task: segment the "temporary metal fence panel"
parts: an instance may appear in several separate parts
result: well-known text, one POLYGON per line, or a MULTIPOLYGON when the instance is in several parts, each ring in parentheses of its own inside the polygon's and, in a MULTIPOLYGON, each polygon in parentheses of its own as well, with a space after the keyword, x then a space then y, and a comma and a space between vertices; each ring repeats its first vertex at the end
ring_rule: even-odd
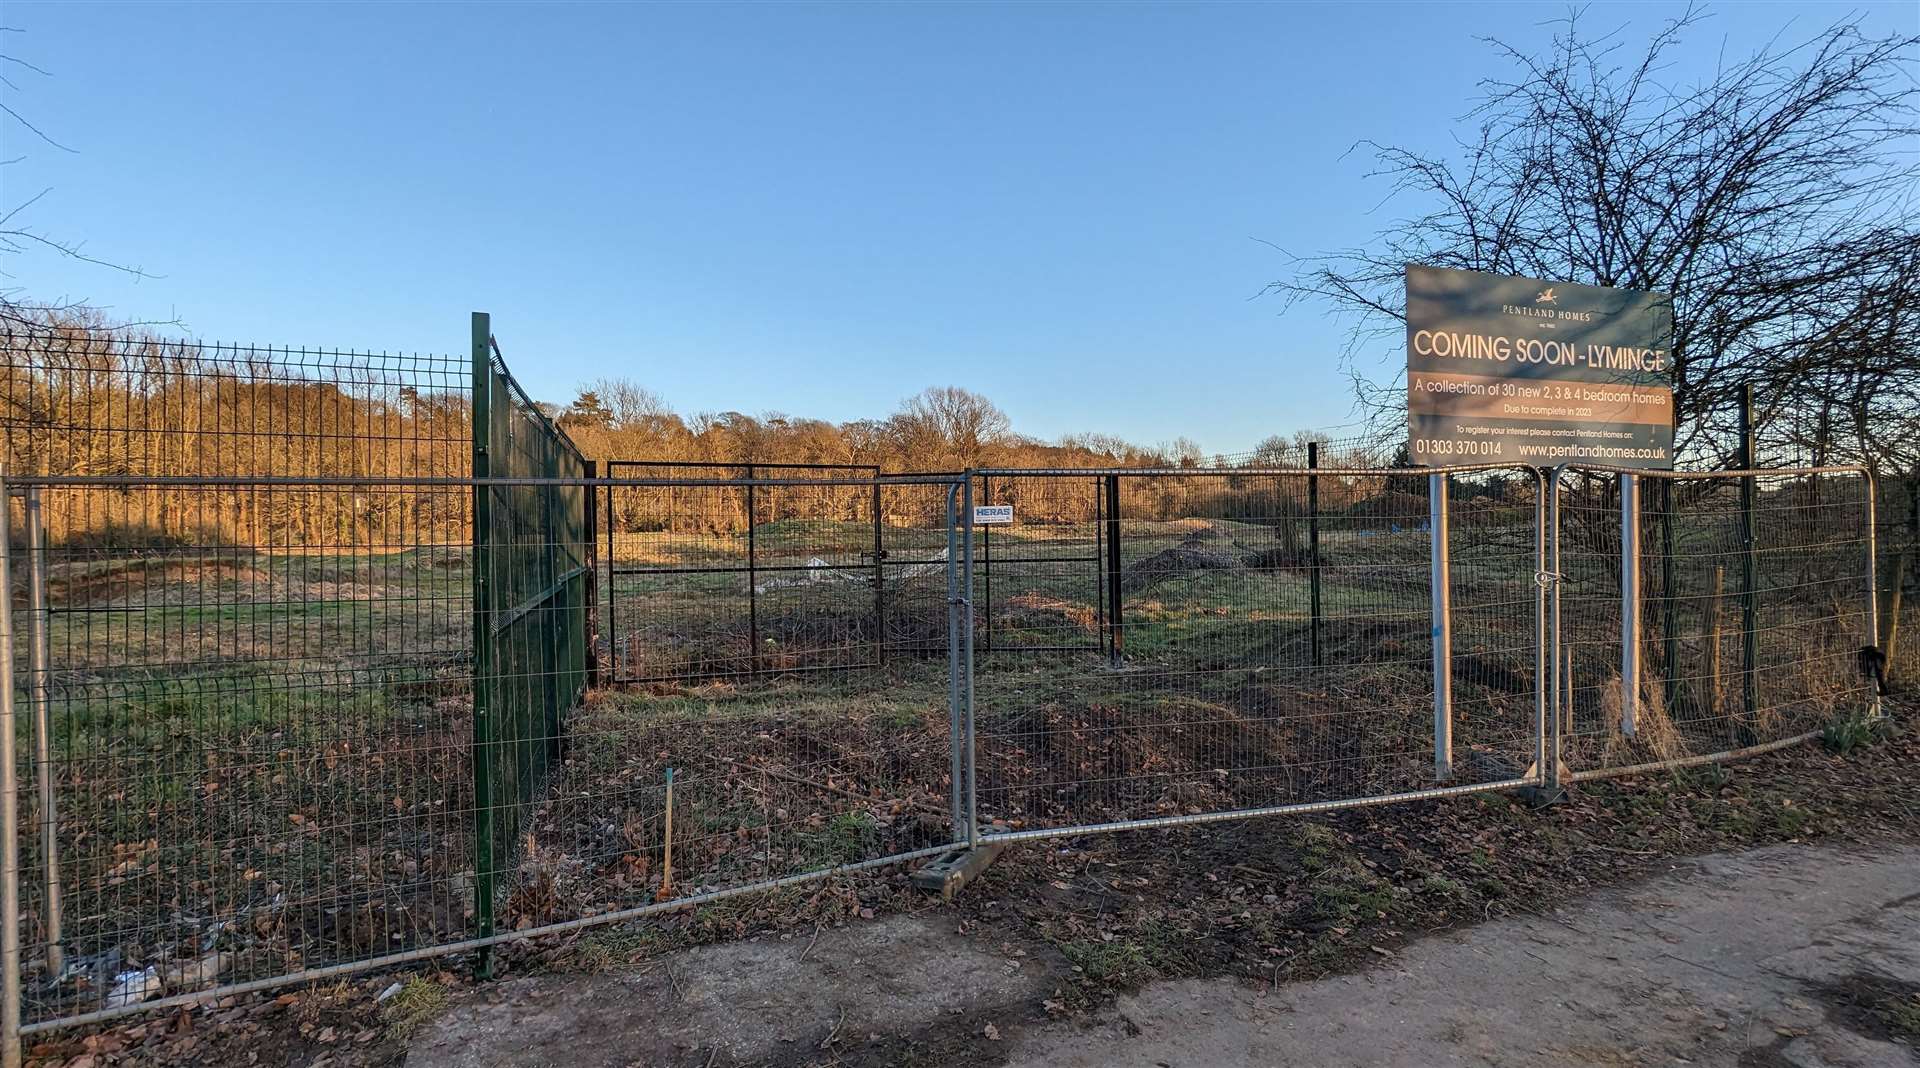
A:
POLYGON ((1538 471, 1497 466, 1378 471, 1303 446, 1309 467, 999 470, 942 476, 876 477, 872 469, 614 467, 601 479, 507 373, 484 317, 475 317, 471 362, 233 349, 145 339, 3 333, 8 532, 0 565, 25 591, 0 616, 15 651, 0 713, 20 721, 4 810, 15 818, 0 980, 31 1031, 605 923, 940 851, 959 841, 1006 840, 1392 802, 1718 759, 1790 742, 1871 701, 1853 658, 1873 636, 1873 486, 1854 468, 1633 477, 1593 467, 1560 472, 1551 495, 1538 471), (652 681, 588 696, 597 604, 613 679, 652 681), (1012 525, 975 526, 974 505, 1013 505, 1012 525), (1562 624, 1548 641, 1547 589, 1562 624))
POLYGON ((468 764, 471 489, 286 481, 292 479, 460 478, 469 475, 471 404, 467 360, 447 357, 228 344, 11 320, 0 326, 0 461, 20 492, 6 502, 14 579, 28 594, 15 618, 22 748, 18 762, 24 1013, 30 1029, 94 1014, 134 1011, 165 995, 280 980, 291 973, 464 939, 472 882, 470 769, 468 764), (99 479, 85 486, 19 480, 99 479))
POLYGON ((615 598, 621 659, 656 681, 609 690, 568 720, 565 771, 531 820, 521 885, 535 930, 550 920, 546 910, 628 912, 676 899, 913 857, 950 847, 956 838, 958 615, 957 526, 958 480, 621 478, 603 484, 605 492, 674 503, 675 529, 639 517, 620 550, 624 561, 680 570, 667 582, 630 575, 615 598), (909 585, 931 591, 909 638, 936 640, 946 656, 907 656, 877 643, 870 512, 876 489, 899 518, 913 517, 914 546, 928 557, 922 571, 888 576, 887 594, 909 585), (665 671, 650 649, 686 637, 698 647, 755 656, 749 626, 757 626, 759 669, 703 679, 665 671), (739 559, 746 491, 766 518, 755 537, 757 596, 749 603, 743 572, 708 570, 711 561, 739 559))
POLYGON ((1859 650, 1873 643, 1873 487, 1861 468, 1835 468, 1706 473, 1631 472, 1572 466, 1558 473, 1553 520, 1558 636, 1552 724, 1565 779, 1577 780, 1728 758, 1807 740, 1837 716, 1871 709, 1873 684, 1858 671, 1859 650))
MULTIPOLYGON (((1542 702, 1541 482, 1530 468, 1504 467, 1397 473, 1343 468, 1073 472, 1112 480, 1115 505, 1107 507, 1112 647, 1097 652, 984 658, 975 665, 973 715, 974 804, 987 837, 1005 840, 1075 831, 1190 822, 1507 787, 1538 780, 1542 702), (1435 550, 1435 517, 1452 533, 1435 550), (1453 645, 1435 644, 1450 619, 1453 645)), ((995 479, 1035 474, 994 470, 995 479)))
POLYGON ((272 982, 318 969, 458 943, 470 937, 475 879, 472 712, 469 484, 399 485, 377 481, 183 482, 133 478, 83 484, 20 482, 8 516, 18 544, 12 574, 33 593, 16 627, 28 669, 20 674, 25 749, 20 766, 23 992, 28 1026, 137 1010, 159 999, 272 982))

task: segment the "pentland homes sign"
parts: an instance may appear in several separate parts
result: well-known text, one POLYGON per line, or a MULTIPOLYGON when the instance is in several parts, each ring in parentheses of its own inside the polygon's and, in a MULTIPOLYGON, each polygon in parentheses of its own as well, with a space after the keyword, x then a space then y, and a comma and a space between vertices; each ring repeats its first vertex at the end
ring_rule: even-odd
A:
POLYGON ((1412 461, 1417 465, 1502 461, 1548 466, 1574 460, 1638 468, 1672 468, 1673 410, 1671 383, 1671 301, 1666 295, 1413 265, 1406 273, 1409 432, 1412 461))

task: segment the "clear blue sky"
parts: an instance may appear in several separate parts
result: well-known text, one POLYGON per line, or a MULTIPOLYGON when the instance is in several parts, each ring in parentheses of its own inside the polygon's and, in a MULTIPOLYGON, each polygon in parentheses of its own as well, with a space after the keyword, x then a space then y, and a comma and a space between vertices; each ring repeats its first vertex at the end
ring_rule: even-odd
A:
MULTIPOLYGON (((1288 265, 1267 243, 1304 253, 1364 241, 1392 209, 1349 145, 1362 138, 1441 148, 1481 76, 1500 71, 1478 35, 1539 44, 1564 4, 846 6, 10 3, 0 45, 52 75, 13 68, 5 100, 76 153, 49 148, 9 122, 2 155, 29 157, 0 171, 8 206, 51 186, 28 221, 161 277, 138 281, 44 255, 4 265, 24 296, 86 298, 125 318, 176 318, 207 339, 463 353, 470 310, 490 310, 510 363, 536 396, 566 401, 583 378, 624 375, 658 391, 680 410, 781 411, 840 420, 885 414, 924 385, 958 384, 990 395, 1029 434, 1107 431, 1152 444, 1185 434, 1218 451, 1245 448, 1267 434, 1352 421, 1339 329, 1318 313, 1251 297, 1288 265)), ((1880 32, 1916 29, 1916 4, 1729 4, 1690 39, 1678 79, 1790 27, 1797 38, 1857 10, 1880 32)), ((1593 5, 1587 19, 1641 37, 1677 4, 1593 5)))

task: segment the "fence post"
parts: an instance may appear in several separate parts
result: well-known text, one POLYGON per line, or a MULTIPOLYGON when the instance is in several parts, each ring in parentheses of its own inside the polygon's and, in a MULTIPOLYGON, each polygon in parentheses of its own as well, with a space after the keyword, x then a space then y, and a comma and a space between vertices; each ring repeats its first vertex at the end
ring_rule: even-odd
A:
POLYGON ((1431 570, 1431 628, 1434 683, 1434 739, 1436 779, 1445 780, 1451 777, 1451 689, 1450 564, 1447 475, 1442 471, 1429 474, 1431 570))
POLYGON ((1562 605, 1563 576, 1561 571, 1560 510, 1561 471, 1558 467, 1546 470, 1544 491, 1548 494, 1546 505, 1545 533, 1548 544, 1545 577, 1551 585, 1548 594, 1548 629, 1550 678, 1548 697, 1549 736, 1546 773, 1548 786, 1557 790, 1563 782, 1566 720, 1566 709, 1571 703, 1571 673, 1564 647, 1562 605))
POLYGON ((1627 738, 1635 735, 1638 703, 1640 691, 1640 554, 1639 477, 1631 472, 1620 475, 1621 569, 1621 595, 1620 730, 1627 738))
POLYGON ((1104 641, 1107 631, 1107 612, 1104 495, 1104 481, 1096 475, 1093 485, 1094 576, 1095 580, 1097 641, 1104 641))
POLYGON ((1546 497, 1548 486, 1539 468, 1531 469, 1536 480, 1535 547, 1535 737, 1534 770, 1540 785, 1551 790, 1559 786, 1557 770, 1549 764, 1551 750, 1548 744, 1549 716, 1549 693, 1558 689, 1550 684, 1551 657, 1547 648, 1551 637, 1548 621, 1548 583, 1557 586, 1557 579, 1549 570, 1547 547, 1548 504, 1546 497))
POLYGON ((13 673, 15 641, 11 604, 10 531, 11 497, 4 466, 0 464, 0 848, 5 852, 0 858, 0 1066, 18 1068, 22 1062, 21 1031, 22 968, 20 932, 17 763, 15 702, 13 673))
MULTIPOLYGON (((473 583, 473 736, 472 749, 475 826, 475 937, 486 938, 494 933, 494 877, 493 866, 494 822, 494 756, 492 744, 493 648, 490 578, 492 559, 489 544, 491 530, 490 487, 484 483, 490 472, 491 389, 492 385, 490 316, 477 311, 472 317, 472 384, 473 446, 472 472, 474 476, 472 573, 473 583)), ((475 969, 480 978, 491 977, 492 948, 481 947, 475 969)))
MULTIPOLYGON (((1741 530, 1743 546, 1742 627, 1743 635, 1742 660, 1744 709, 1749 716, 1757 715, 1759 709, 1758 688, 1757 592, 1756 481, 1752 474, 1741 477, 1741 530)), ((1750 382, 1742 387, 1740 414, 1741 468, 1748 471, 1755 470, 1756 458, 1754 416, 1754 390, 1750 382)))
POLYGON ((1115 669, 1120 667, 1124 651, 1121 575, 1119 475, 1105 475, 1107 553, 1106 578, 1108 601, 1108 653, 1110 664, 1115 669))
MULTIPOLYGON (((1878 646, 1880 642, 1878 579, 1877 481, 1869 468, 1862 473, 1865 484, 1867 545, 1866 550, 1866 645, 1878 646)), ((1869 717, 1877 719, 1883 715, 1882 702, 1877 680, 1871 680, 1869 687, 1869 717)), ((1889 671, 1892 664, 1883 660, 1882 671, 1889 671)), ((1891 650, 1883 648, 1881 654, 1890 659, 1891 650)))
POLYGON ((748 482, 745 489, 747 544, 750 650, 747 666, 748 673, 758 673, 760 661, 760 643, 757 610, 757 550, 755 514, 756 510, 755 477, 755 466, 749 462, 745 467, 748 482))
MULTIPOLYGON (((987 525, 982 532, 982 591, 983 602, 982 616, 985 633, 985 647, 988 652, 993 651, 992 552, 992 525, 987 525)), ((991 476, 982 475, 981 480, 982 504, 993 505, 991 476)))
POLYGON ((950 728, 950 795, 952 824, 956 835, 972 837, 966 826, 966 810, 964 806, 962 752, 963 745, 960 685, 961 673, 960 646, 959 536, 958 507, 959 485, 948 483, 945 510, 947 541, 946 568, 947 577, 949 706, 950 728))
POLYGON ((974 847, 978 845, 979 820, 976 784, 976 745, 974 671, 975 618, 972 601, 973 557, 973 477, 970 470, 962 478, 962 562, 961 589, 963 593, 962 661, 964 690, 963 720, 968 846, 974 847))
MULTIPOLYGON (((546 752, 548 762, 541 769, 543 774, 559 751, 561 705, 560 684, 562 643, 560 637, 561 621, 558 610, 567 602, 559 587, 560 561, 556 512, 558 488, 550 483, 538 489, 543 540, 541 590, 548 591, 534 611, 548 616, 541 625, 543 643, 546 752)), ((549 440, 544 443, 541 476, 557 479, 559 471, 558 443, 549 440)), ((533 747, 527 744, 531 739, 523 737, 515 739, 523 762, 530 763, 533 747)), ((519 793, 516 802, 526 800, 529 778, 523 774, 516 777, 519 793)))
MULTIPOLYGON (((1317 475, 1308 475, 1310 617, 1311 664, 1316 667, 1322 666, 1322 583, 1320 549, 1319 508, 1319 484, 1317 475)), ((1319 443, 1311 440, 1307 446, 1307 465, 1310 471, 1319 468, 1319 443)))
MULTIPOLYGON (((599 486, 589 485, 584 488, 583 536, 586 568, 584 617, 585 661, 589 686, 597 688, 603 685, 602 665, 598 650, 599 620, 599 584, 600 574, 598 550, 597 522, 599 486)), ((598 461, 585 460, 585 474, 590 480, 599 478, 598 461)))
POLYGON ((885 573, 884 568, 885 549, 883 531, 883 501, 879 470, 875 468, 872 473, 874 480, 871 493, 873 520, 873 545, 874 561, 876 666, 884 666, 886 659, 885 573))
POLYGON ((47 594, 47 552, 40 488, 28 487, 25 492, 26 545, 29 589, 31 702, 35 749, 34 760, 37 791, 43 885, 43 908, 49 975, 59 975, 64 967, 63 930, 59 854, 57 795, 51 752, 51 727, 49 688, 51 611, 47 594))

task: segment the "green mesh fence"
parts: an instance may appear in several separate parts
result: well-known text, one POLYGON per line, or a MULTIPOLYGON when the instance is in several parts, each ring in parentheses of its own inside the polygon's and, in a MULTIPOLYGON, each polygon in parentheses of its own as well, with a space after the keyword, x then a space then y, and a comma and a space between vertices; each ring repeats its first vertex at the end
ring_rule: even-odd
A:
MULTIPOLYGON (((475 490, 475 651, 476 935, 493 933, 494 908, 509 880, 527 814, 558 758, 568 712, 579 705, 588 687, 588 610, 592 587, 587 489, 580 485, 495 483, 475 490)), ((506 369, 485 314, 475 314, 473 330, 474 392, 474 472, 477 478, 578 479, 590 475, 590 466, 564 433, 543 415, 506 369)))

